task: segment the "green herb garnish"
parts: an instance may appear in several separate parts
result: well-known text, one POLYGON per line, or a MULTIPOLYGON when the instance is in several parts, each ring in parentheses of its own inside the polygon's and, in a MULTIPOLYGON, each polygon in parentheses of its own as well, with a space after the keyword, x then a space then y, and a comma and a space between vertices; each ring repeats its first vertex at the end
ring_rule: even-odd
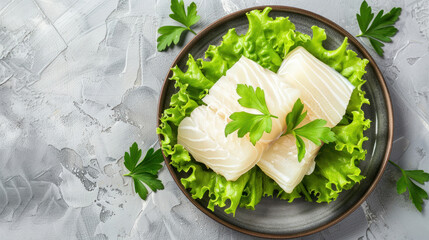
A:
POLYGON ((196 5, 193 1, 187 8, 187 12, 186 13, 183 0, 171 0, 171 5, 170 7, 173 13, 169 15, 172 19, 184 25, 185 26, 164 26, 158 29, 158 33, 161 34, 157 40, 158 44, 157 45, 157 50, 162 51, 174 43, 177 44, 180 40, 181 36, 184 31, 189 31, 196 35, 196 33, 190 27, 199 21, 200 17, 197 13, 196 5))
POLYGON ((298 98, 293 107, 292 111, 286 116, 286 120, 287 130, 282 136, 288 134, 293 134, 296 139, 296 144, 298 152, 298 161, 300 162, 304 157, 306 152, 305 148, 305 144, 302 137, 306 138, 314 143, 318 146, 321 146, 322 141, 326 143, 332 142, 336 140, 335 133, 331 131, 330 127, 324 127, 327 121, 322 119, 318 119, 314 120, 299 128, 296 128, 304 119, 307 115, 307 111, 303 112, 304 106, 300 99, 298 98))
POLYGON ((381 42, 390 42, 392 41, 390 37, 394 36, 398 30, 393 26, 398 19, 401 13, 402 8, 392 8, 391 11, 383 15, 383 10, 379 11, 375 18, 371 8, 366 1, 363 1, 360 7, 360 15, 356 14, 357 19, 361 32, 357 37, 364 37, 368 38, 371 44, 377 53, 382 57, 384 52, 382 48, 385 45, 381 42))
POLYGON ((151 188, 154 192, 164 189, 164 186, 157 176, 158 172, 162 167, 163 156, 161 151, 159 148, 156 152, 152 147, 148 150, 143 160, 139 164, 138 162, 142 154, 142 150, 138 148, 137 142, 133 144, 130 148, 130 153, 126 152, 124 156, 124 164, 126 168, 131 172, 123 176, 128 176, 133 178, 134 182, 135 190, 144 201, 147 197, 148 192, 145 185, 151 188))
POLYGON ((247 133, 249 133, 250 140, 254 146, 257 141, 261 138, 264 132, 270 133, 272 128, 272 122, 271 118, 278 118, 277 116, 271 115, 266 104, 264 92, 261 88, 257 87, 256 92, 252 86, 248 86, 244 84, 238 84, 236 90, 238 95, 241 97, 238 101, 241 106, 248 108, 255 109, 261 112, 263 114, 253 114, 246 112, 235 112, 229 117, 232 121, 228 123, 225 129, 225 136, 230 134, 237 130, 238 130, 238 137, 243 137, 247 133))
POLYGON ((429 199, 428 193, 423 189, 417 185, 411 180, 413 180, 423 185, 429 181, 429 173, 427 173, 422 170, 404 170, 398 165, 392 161, 389 160, 390 163, 401 171, 402 175, 397 182, 397 190, 398 194, 404 194, 408 188, 409 193, 409 197, 412 201, 416 208, 421 212, 422 208, 423 199, 429 199))

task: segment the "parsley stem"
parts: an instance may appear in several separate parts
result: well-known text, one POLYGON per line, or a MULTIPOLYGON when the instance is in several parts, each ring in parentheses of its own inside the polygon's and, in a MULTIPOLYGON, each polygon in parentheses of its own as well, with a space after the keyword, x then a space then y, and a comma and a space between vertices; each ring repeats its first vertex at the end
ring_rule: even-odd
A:
POLYGON ((398 165, 392 161, 390 160, 387 161, 397 168, 402 171, 402 168, 398 165))
POLYGON ((358 37, 365 37, 369 39, 377 39, 372 36, 362 33, 358 35, 355 36, 358 37))
POLYGON ((198 34, 189 27, 187 29, 195 35, 196 35, 198 34))

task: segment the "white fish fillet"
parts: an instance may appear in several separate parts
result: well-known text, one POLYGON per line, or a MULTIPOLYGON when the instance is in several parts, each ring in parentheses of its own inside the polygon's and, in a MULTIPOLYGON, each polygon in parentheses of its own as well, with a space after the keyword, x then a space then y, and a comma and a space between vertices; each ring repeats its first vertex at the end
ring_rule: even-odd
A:
POLYGON ((330 67, 316 58, 310 53, 302 47, 298 47, 288 54, 279 69, 278 74, 286 82, 301 91, 300 97, 308 111, 308 114, 311 120, 318 119, 326 119, 328 127, 335 127, 344 115, 354 87, 348 80, 335 70, 330 67))
POLYGON ((190 116, 183 119, 178 128, 178 143, 182 145, 191 153, 195 160, 203 163, 215 172, 224 176, 227 180, 231 181, 235 180, 244 173, 251 169, 259 160, 267 144, 259 143, 253 146, 248 137, 238 138, 237 134, 231 134, 225 137, 224 130, 228 120, 224 117, 217 114, 207 106, 200 106, 193 110, 190 116))
POLYGON ((238 102, 239 96, 236 92, 237 84, 245 84, 255 87, 259 87, 264 90, 267 106, 271 114, 279 118, 272 118, 272 129, 270 133, 264 133, 259 142, 266 143, 270 143, 281 135, 286 129, 285 117, 292 109, 293 105, 299 96, 300 92, 293 88, 276 74, 269 70, 264 68, 257 63, 243 56, 240 60, 236 63, 227 71, 226 75, 220 78, 209 91, 209 94, 203 98, 203 102, 205 103, 218 114, 225 117, 229 117, 232 113, 237 112, 244 111, 252 113, 260 114, 259 111, 242 107, 238 102))
POLYGON ((295 142, 295 138, 292 134, 288 134, 279 139, 265 151, 261 159, 257 164, 265 174, 272 178, 282 189, 288 193, 291 193, 296 186, 300 183, 305 175, 313 172, 315 165, 314 157, 316 157, 320 147, 308 140, 303 138, 306 148, 306 153, 301 162, 298 162, 297 155, 297 150, 295 142))
MULTIPOLYGON (((303 102, 308 113, 306 118, 303 123, 316 119, 324 119, 328 121, 326 126, 332 127, 337 125, 344 115, 354 87, 347 79, 333 69, 316 58, 302 47, 298 47, 286 56, 277 74, 287 83, 298 89, 302 93, 300 97, 303 102)), ((314 160, 320 148, 321 147, 304 138, 306 149, 306 154, 300 163, 297 159, 297 150, 295 142, 295 138, 291 135, 285 135, 275 142, 266 150, 257 165, 264 171, 264 173, 277 182, 282 189, 289 193, 299 184, 305 175, 313 172, 315 164, 314 160)))

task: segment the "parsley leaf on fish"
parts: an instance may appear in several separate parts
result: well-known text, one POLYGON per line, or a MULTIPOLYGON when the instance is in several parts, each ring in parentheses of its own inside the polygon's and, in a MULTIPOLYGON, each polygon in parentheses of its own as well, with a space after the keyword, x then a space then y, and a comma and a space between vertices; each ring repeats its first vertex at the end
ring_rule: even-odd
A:
POLYGON ((422 208, 423 199, 429 199, 428 193, 412 181, 413 180, 423 185, 429 181, 429 173, 427 173, 422 170, 405 170, 395 163, 389 160, 390 163, 401 171, 402 175, 397 182, 397 190, 398 194, 403 194, 408 189, 409 193, 409 197, 412 201, 416 208, 421 212, 422 208))
POLYGON ((130 147, 130 153, 126 152, 124 156, 124 164, 126 168, 131 172, 124 175, 130 177, 134 180, 134 184, 135 190, 144 201, 147 197, 148 191, 146 186, 150 187, 154 192, 164 189, 164 186, 157 176, 158 172, 162 167, 163 156, 161 150, 159 149, 156 151, 152 148, 149 149, 146 154, 142 161, 139 164, 138 162, 142 154, 142 150, 138 148, 137 142, 130 147))
POLYGON ((257 141, 261 138, 264 132, 270 133, 272 128, 272 122, 271 118, 277 118, 277 116, 271 115, 266 104, 264 92, 261 88, 257 87, 256 92, 252 86, 248 86, 244 84, 238 84, 236 90, 238 95, 241 97, 238 101, 241 106, 248 108, 255 109, 263 114, 254 114, 246 112, 235 112, 229 117, 232 121, 228 123, 225 129, 225 136, 227 136, 237 130, 238 130, 238 137, 242 138, 245 134, 249 133, 250 140, 254 146, 257 141))
POLYGON ((393 26, 398 19, 401 13, 402 8, 392 8, 391 11, 383 15, 384 11, 383 10, 379 11, 375 18, 371 8, 366 1, 363 1, 360 7, 360 14, 356 14, 357 19, 361 33, 356 37, 364 37, 368 38, 371 44, 377 53, 382 57, 384 52, 382 48, 385 45, 381 42, 392 42, 391 38, 397 33, 398 29, 393 26))
POLYGON ((298 128, 297 127, 304 119, 307 115, 307 111, 303 113, 304 106, 300 99, 298 98, 293 107, 292 111, 286 115, 286 119, 287 131, 281 136, 288 134, 293 134, 296 139, 296 144, 298 152, 298 161, 300 162, 304 157, 306 152, 305 148, 305 144, 302 137, 306 138, 311 141, 318 146, 320 146, 322 142, 327 143, 332 142, 336 140, 335 133, 331 131, 330 127, 323 127, 327 124, 326 120, 321 119, 317 119, 310 122, 298 128))
POLYGON ((186 13, 183 0, 171 0, 171 5, 170 7, 173 13, 169 15, 172 19, 184 25, 182 26, 164 26, 158 29, 158 33, 162 34, 157 39, 158 44, 157 45, 157 50, 162 51, 174 43, 175 45, 179 42, 183 32, 185 31, 189 31, 196 35, 196 33, 190 27, 199 21, 200 17, 197 13, 196 5, 193 1, 187 8, 187 12, 186 13))

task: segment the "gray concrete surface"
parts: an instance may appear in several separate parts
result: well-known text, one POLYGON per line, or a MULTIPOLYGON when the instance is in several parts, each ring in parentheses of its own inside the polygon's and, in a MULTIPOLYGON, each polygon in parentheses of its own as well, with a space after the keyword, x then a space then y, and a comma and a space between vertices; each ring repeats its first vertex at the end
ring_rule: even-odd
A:
MULTIPOLYGON (((132 142, 137 141, 145 150, 156 143, 156 107, 163 79, 170 65, 179 51, 179 46, 162 53, 156 51, 157 30, 160 26, 173 23, 169 16, 169 0, 0 0, 0 239, 207 239, 247 239, 252 237, 231 230, 213 221, 197 210, 182 194, 164 167, 159 174, 167 189, 150 195, 147 201, 142 201, 133 191, 130 181, 122 176, 125 171, 122 156, 132 142)), ((406 1, 370 0, 369 4, 375 9, 389 10, 395 6, 404 8, 398 25, 399 31, 392 43, 385 46, 385 58, 378 57, 366 41, 359 39, 375 58, 385 77, 393 101, 395 120, 394 144, 391 159, 408 169, 422 169, 429 172, 429 19, 429 0, 406 1)), ((396 195, 395 179, 399 178, 399 172, 389 166, 376 189, 363 205, 339 224, 303 239, 425 239, 429 234, 429 201, 425 202, 423 212, 419 213, 405 195, 396 195)), ((220 17, 243 8, 259 5, 275 4, 293 6, 313 11, 334 21, 354 35, 359 33, 356 17, 361 1, 319 0, 290 1, 226 0, 196 0, 201 19, 196 28, 197 32, 220 17)), ((189 33, 184 42, 193 38, 189 33)))

